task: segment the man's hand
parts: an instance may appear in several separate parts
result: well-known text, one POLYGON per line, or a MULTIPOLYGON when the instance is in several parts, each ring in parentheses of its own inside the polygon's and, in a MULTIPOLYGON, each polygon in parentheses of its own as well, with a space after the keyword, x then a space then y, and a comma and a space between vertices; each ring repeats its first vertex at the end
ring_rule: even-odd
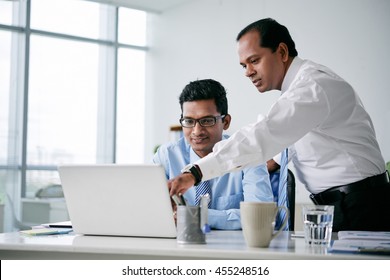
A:
POLYGON ((279 169, 280 168, 279 164, 278 164, 272 159, 271 159, 267 161, 267 168, 269 173, 271 173, 279 169))
POLYGON ((195 180, 194 176, 190 173, 183 173, 172 179, 168 181, 168 187, 170 192, 170 196, 175 195, 184 194, 188 189, 194 185, 195 181, 195 180))

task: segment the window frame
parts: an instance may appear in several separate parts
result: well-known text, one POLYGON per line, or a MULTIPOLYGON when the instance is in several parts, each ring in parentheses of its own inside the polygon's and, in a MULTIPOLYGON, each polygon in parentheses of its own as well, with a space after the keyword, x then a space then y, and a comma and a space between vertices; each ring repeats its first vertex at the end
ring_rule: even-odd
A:
POLYGON ((18 136, 8 134, 8 152, 14 156, 8 157, 6 165, 0 164, 0 170, 6 170, 7 176, 5 190, 7 199, 14 203, 5 203, 5 218, 4 229, 8 230, 14 228, 12 216, 20 217, 21 212, 20 205, 21 198, 26 197, 27 189, 27 172, 35 170, 56 171, 58 165, 27 165, 28 100, 29 96, 29 90, 28 86, 29 74, 30 39, 32 35, 36 35, 96 44, 99 46, 99 77, 106 77, 99 80, 98 105, 98 129, 96 137, 97 143, 96 163, 116 163, 116 157, 117 114, 118 52, 119 48, 140 50, 146 52, 150 49, 146 46, 140 46, 121 43, 118 41, 119 11, 122 7, 115 5, 108 9, 100 9, 108 11, 103 20, 104 24, 100 23, 100 32, 107 32, 115 34, 108 39, 95 39, 35 29, 30 28, 31 14, 31 0, 27 0, 16 3, 13 10, 13 18, 17 20, 10 25, 0 24, 0 30, 12 32, 11 51, 11 81, 18 81, 11 85, 9 93, 9 130, 19 131, 18 136), (114 137, 105 137, 110 134, 114 137))

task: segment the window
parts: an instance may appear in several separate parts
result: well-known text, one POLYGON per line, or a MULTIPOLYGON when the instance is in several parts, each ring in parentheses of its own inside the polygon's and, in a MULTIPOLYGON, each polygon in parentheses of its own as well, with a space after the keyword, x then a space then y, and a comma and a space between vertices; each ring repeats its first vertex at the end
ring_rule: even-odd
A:
POLYGON ((8 152, 9 126, 9 110, 10 96, 9 91, 10 87, 11 51, 11 40, 12 32, 7 32, 0 30, 0 166, 3 166, 3 170, 0 169, 0 202, 5 202, 5 190, 7 179, 7 169, 5 168, 7 165, 8 152))
POLYGON ((9 1, 0 1, 0 24, 3 24, 12 25, 12 17, 13 3, 9 1))
POLYGON ((99 20, 100 10, 107 10, 108 7, 94 2, 70 0, 66 1, 62 0, 31 0, 31 28, 34 29, 83 37, 98 39, 106 39, 105 37, 101 38, 99 30, 99 20))
POLYGON ((8 205, 5 228, 10 230, 12 214, 22 220, 19 204, 21 198, 33 200, 40 189, 60 183, 57 168, 58 164, 73 163, 139 163, 144 161, 144 120, 146 33, 146 12, 100 4, 88 1, 64 0, 32 0, 6 1, 0 0, 0 199, 4 201, 11 200, 12 206, 8 205))
MULTIPOLYGON (((6 165, 7 161, 6 156, 8 152, 8 130, 9 121, 8 123, 9 109, 9 91, 10 87, 11 51, 11 32, 7 32, 0 30, 0 165, 6 165)), ((0 185, 3 186, 3 184, 0 185)))
POLYGON ((31 35, 30 53, 29 97, 28 108, 27 153, 26 158, 28 170, 26 185, 26 197, 34 197, 39 188, 52 184, 58 184, 56 172, 34 173, 35 166, 40 169, 44 166, 55 166, 62 163, 96 163, 97 126, 98 80, 98 54, 99 46, 91 43, 31 35), (51 180, 51 176, 55 176, 55 180, 51 180), (46 174, 41 177, 37 174, 46 174))
POLYGON ((145 66, 144 68, 145 53, 137 50, 119 48, 118 57, 118 91, 117 124, 118 131, 117 134, 117 141, 116 158, 118 163, 135 163, 143 161, 144 154, 144 150, 138 147, 143 147, 144 139, 144 126, 145 120, 144 116, 145 108, 143 91, 145 91, 145 66))
POLYGON ((145 12, 129 9, 119 9, 119 42, 126 44, 144 46, 146 45, 146 25, 144 24, 146 21, 146 16, 145 12))

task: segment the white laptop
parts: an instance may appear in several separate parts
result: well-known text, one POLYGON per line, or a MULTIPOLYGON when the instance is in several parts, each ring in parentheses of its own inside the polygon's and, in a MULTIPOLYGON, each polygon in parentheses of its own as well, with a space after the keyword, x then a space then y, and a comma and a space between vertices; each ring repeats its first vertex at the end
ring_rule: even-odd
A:
POLYGON ((63 165, 58 167, 60 177, 69 214, 74 232, 87 235, 101 235, 147 237, 176 238, 176 226, 174 221, 171 202, 164 170, 161 165, 143 165, 95 164, 93 165, 63 165))

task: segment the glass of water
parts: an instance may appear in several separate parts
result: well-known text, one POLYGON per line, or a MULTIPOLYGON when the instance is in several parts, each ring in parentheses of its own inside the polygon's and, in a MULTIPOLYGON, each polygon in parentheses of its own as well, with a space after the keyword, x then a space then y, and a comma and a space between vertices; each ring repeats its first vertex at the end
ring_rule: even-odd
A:
POLYGON ((334 210, 334 206, 326 205, 304 205, 302 209, 304 226, 305 241, 307 245, 312 245, 329 246, 331 239, 333 222, 334 210))

